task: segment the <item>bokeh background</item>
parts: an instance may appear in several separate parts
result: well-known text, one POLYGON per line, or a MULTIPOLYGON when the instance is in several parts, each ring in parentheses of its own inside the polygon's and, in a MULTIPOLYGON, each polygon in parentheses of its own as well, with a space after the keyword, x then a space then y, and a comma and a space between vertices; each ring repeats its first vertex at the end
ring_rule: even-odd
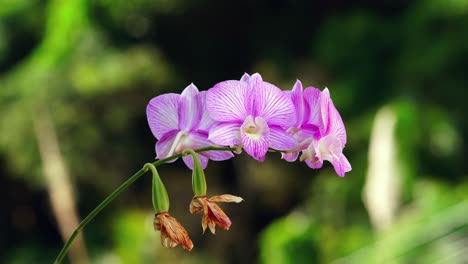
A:
POLYGON ((232 230, 202 235, 199 215, 189 215, 188 206, 191 197, 190 172, 182 162, 161 166, 160 173, 167 186, 171 201, 171 213, 184 224, 196 246, 190 254, 179 247, 170 250, 160 247, 159 235, 152 228, 151 177, 143 176, 100 214, 84 231, 84 239, 76 244, 66 263, 294 263, 468 263, 467 89, 468 85, 468 1, 462 0, 258 1, 174 0, 0 0, 0 263, 51 263, 76 224, 111 192, 148 161, 154 160, 154 139, 147 125, 145 113, 146 105, 152 97, 168 92, 180 92, 192 82, 204 91, 223 79, 239 79, 244 72, 260 72, 264 79, 286 90, 299 78, 305 86, 328 87, 347 127, 348 143, 344 151, 354 169, 343 178, 339 178, 328 163, 320 170, 311 170, 304 163, 285 163, 277 153, 270 154, 264 163, 258 163, 243 154, 225 162, 211 162, 206 172, 209 195, 230 193, 244 197, 245 203, 222 206, 233 221, 232 230))

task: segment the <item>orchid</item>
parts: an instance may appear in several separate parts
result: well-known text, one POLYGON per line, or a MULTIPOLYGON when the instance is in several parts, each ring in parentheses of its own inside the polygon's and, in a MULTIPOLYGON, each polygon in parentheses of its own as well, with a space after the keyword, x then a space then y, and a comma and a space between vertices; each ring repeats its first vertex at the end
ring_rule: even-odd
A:
MULTIPOLYGON (((191 84, 182 91, 181 95, 172 93, 160 95, 152 99, 147 106, 147 117, 150 128, 153 134, 158 140, 156 146, 157 159, 165 158, 181 152, 186 149, 196 149, 215 145, 208 138, 208 133, 210 129, 216 122, 210 118, 205 109, 206 99, 206 92, 200 92, 195 85, 191 84)), ((233 156, 232 152, 220 151, 209 151, 198 154, 198 155, 203 168, 206 168, 209 159, 217 161, 229 159, 233 156)), ((183 161, 189 168, 193 169, 193 160, 191 156, 184 156, 183 161)))
POLYGON ((214 235, 216 226, 228 231, 232 223, 230 219, 216 203, 221 202, 239 203, 243 201, 241 197, 228 194, 207 197, 207 184, 204 170, 209 159, 219 161, 228 159, 243 150, 258 161, 263 162, 268 151, 281 152, 282 158, 290 162, 295 161, 299 156, 310 168, 320 169, 325 161, 330 161, 339 177, 351 170, 351 165, 342 152, 347 142, 345 126, 338 111, 334 105, 327 87, 322 91, 313 87, 304 88, 298 79, 292 90, 284 92, 274 85, 263 80, 260 74, 256 73, 251 76, 245 73, 240 80, 231 80, 219 82, 207 91, 200 92, 195 85, 191 84, 185 88, 181 94, 170 93, 157 96, 150 101, 146 110, 149 127, 157 140, 156 147, 157 160, 144 166, 115 190, 84 219, 70 237, 57 257, 56 263, 61 263, 79 232, 105 207, 124 190, 140 177, 150 170, 153 174, 152 189, 153 206, 155 210, 154 229, 161 232, 161 242, 164 247, 174 247, 180 245, 189 251, 193 248, 193 244, 183 226, 173 217, 169 215, 169 196, 156 167, 166 163, 172 162, 181 157, 186 165, 192 170, 192 189, 194 194, 189 207, 191 214, 203 213, 202 224, 203 234, 208 227, 214 235))
POLYGON ((229 229, 232 223, 228 216, 224 212, 215 202, 232 202, 239 203, 244 200, 240 197, 228 194, 221 195, 215 196, 208 198, 205 196, 197 196, 193 198, 190 204, 190 211, 193 215, 203 211, 202 227, 204 233, 208 226, 210 230, 215 235, 215 226, 217 225, 225 230, 229 229))
POLYGON ((342 152, 346 142, 346 132, 344 124, 339 113, 331 100, 329 91, 326 87, 321 93, 319 89, 313 87, 309 87, 302 91, 302 84, 298 80, 290 93, 298 119, 295 126, 289 128, 288 132, 294 136, 298 142, 298 147, 293 151, 283 154, 283 158, 288 161, 294 161, 302 150, 301 161, 305 161, 308 166, 315 169, 321 168, 324 160, 330 161, 338 175, 342 176, 351 170, 351 166, 349 162, 342 152))
POLYGON ((184 248, 189 251, 191 251, 193 247, 193 244, 187 233, 185 229, 175 218, 171 216, 166 212, 162 212, 155 214, 154 223, 154 229, 161 232, 161 243, 164 247, 169 248, 175 247, 179 244, 184 248))
POLYGON ((296 140, 284 130, 296 123, 296 116, 291 99, 277 87, 267 82, 263 82, 261 75, 257 73, 250 76, 244 75, 240 81, 233 80, 220 82, 208 91, 206 96, 207 104, 207 110, 211 118, 219 122, 211 128, 208 138, 215 143, 220 145, 241 147, 251 156, 256 160, 263 161, 269 148, 280 150, 287 150, 296 147, 296 140))
POLYGON ((297 145, 295 149, 282 153, 282 158, 290 162, 295 161, 299 155, 299 152, 304 150, 313 140, 313 139, 319 135, 319 127, 321 123, 319 119, 320 115, 319 107, 320 91, 317 89, 310 87, 304 91, 302 84, 299 80, 297 80, 291 91, 284 92, 289 95, 294 105, 294 108, 296 112, 297 120, 295 124, 287 129, 287 132, 295 138, 297 142, 297 145))

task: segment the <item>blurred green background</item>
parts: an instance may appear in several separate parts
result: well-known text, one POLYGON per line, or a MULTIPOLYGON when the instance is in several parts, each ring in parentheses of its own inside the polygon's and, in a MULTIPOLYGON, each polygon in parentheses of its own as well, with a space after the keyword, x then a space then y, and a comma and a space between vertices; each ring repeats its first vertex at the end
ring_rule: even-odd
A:
POLYGON ((206 172, 209 195, 230 193, 244 197, 245 203, 222 206, 233 221, 232 230, 202 235, 199 215, 191 216, 187 210, 191 197, 190 172, 180 161, 159 168, 171 199, 171 213, 184 224, 196 246, 190 254, 180 248, 164 249, 152 227, 151 180, 149 176, 142 177, 99 215, 84 231, 84 242, 78 243, 66 263, 286 263, 468 263, 468 257, 467 101, 468 91, 468 0, 303 1, 127 0, 0 0, 0 263, 51 263, 63 245, 62 236, 67 236, 76 226, 76 211, 81 220, 113 190, 148 161, 154 160, 154 139, 146 123, 145 106, 152 97, 168 92, 180 92, 191 82, 204 91, 223 79, 239 79, 244 72, 262 74, 263 78, 285 90, 291 88, 297 77, 305 86, 328 87, 347 127, 348 143, 344 151, 354 169, 343 178, 339 178, 328 163, 320 170, 312 170, 302 163, 279 162, 279 154, 270 154, 264 163, 258 163, 243 154, 225 162, 211 162, 206 172))

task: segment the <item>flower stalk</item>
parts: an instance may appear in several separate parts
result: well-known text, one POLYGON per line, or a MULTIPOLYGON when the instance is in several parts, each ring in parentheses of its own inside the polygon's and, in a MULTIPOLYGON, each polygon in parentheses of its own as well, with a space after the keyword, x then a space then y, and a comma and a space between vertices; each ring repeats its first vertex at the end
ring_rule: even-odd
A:
MULTIPOLYGON (((121 185, 116 189, 106 198, 89 214, 85 217, 74 231, 61 250, 57 256, 54 262, 56 264, 60 264, 63 260, 67 254, 70 248, 77 236, 98 214, 111 202, 116 198, 133 183, 147 172, 143 167, 133 175, 121 185)), ((220 147, 206 147, 192 150, 197 153, 209 151, 213 150, 220 151, 234 151, 236 148, 220 147)), ((181 152, 172 156, 161 159, 151 163, 156 167, 174 159, 182 157, 183 155, 181 152)))

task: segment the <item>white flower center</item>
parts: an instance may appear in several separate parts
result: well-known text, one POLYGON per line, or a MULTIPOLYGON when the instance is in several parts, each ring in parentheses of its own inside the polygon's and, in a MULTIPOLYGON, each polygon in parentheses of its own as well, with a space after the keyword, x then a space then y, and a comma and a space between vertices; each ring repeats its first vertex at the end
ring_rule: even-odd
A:
POLYGON ((256 117, 254 121, 253 115, 249 115, 245 120, 241 127, 241 134, 244 134, 255 140, 259 139, 263 136, 268 136, 269 134, 269 129, 268 125, 264 119, 263 117, 256 117))

